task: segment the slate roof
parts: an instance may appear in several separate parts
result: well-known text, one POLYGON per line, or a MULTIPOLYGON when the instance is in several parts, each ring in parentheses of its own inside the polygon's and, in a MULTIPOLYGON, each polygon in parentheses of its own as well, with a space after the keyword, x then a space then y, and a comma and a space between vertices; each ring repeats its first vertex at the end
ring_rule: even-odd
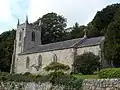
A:
POLYGON ((39 45, 30 49, 25 52, 21 53, 23 54, 26 54, 35 53, 49 51, 62 49, 76 47, 83 47, 93 45, 97 45, 101 43, 101 41, 105 38, 102 36, 100 37, 88 38, 84 39, 86 38, 81 38, 73 39, 65 41, 52 43, 43 45, 39 45))
POLYGON ((78 42, 77 47, 83 47, 95 45, 99 45, 105 38, 106 37, 103 36, 99 37, 89 38, 85 40, 81 43, 79 43, 78 42))

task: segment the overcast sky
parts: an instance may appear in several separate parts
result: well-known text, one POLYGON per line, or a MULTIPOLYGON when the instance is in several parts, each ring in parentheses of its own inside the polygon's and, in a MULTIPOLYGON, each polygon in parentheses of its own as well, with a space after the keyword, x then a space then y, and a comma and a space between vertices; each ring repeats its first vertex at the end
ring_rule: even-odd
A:
POLYGON ((63 15, 66 19, 67 17, 67 24, 68 26, 72 26, 75 22, 77 22, 81 25, 85 25, 91 21, 95 15, 97 11, 99 11, 108 5, 110 5, 116 3, 120 3, 120 0, 2 0, 0 3, 0 33, 4 32, 5 31, 11 30, 12 28, 16 28, 17 21, 18 17, 20 19, 20 23, 23 23, 25 20, 26 15, 28 15, 29 19, 29 22, 33 22, 37 20, 40 17, 45 14, 50 12, 54 12, 60 15, 63 15))

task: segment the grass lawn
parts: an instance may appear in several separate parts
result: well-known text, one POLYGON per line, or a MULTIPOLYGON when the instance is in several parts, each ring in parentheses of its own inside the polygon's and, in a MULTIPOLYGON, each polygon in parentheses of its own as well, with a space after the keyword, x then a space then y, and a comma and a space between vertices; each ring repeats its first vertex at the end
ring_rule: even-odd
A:
POLYGON ((77 78, 86 79, 98 79, 98 75, 87 75, 77 74, 72 75, 77 78))

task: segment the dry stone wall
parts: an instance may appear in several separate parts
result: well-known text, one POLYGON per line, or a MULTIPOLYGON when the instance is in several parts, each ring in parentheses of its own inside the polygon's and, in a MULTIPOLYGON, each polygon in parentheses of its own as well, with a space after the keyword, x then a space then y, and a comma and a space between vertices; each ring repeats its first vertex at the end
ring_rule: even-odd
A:
MULTIPOLYGON (((38 83, 30 82, 26 83, 28 82, 0 82, 0 90, 63 90, 64 86, 52 86, 52 84, 48 82, 42 83, 38 83)), ((120 79, 98 79, 94 80, 90 79, 86 79, 85 81, 84 79, 83 86, 83 90, 120 90, 120 79)), ((74 89, 70 89, 70 88, 67 90, 76 90, 74 89)))
POLYGON ((84 80, 83 85, 83 90, 120 90, 120 79, 100 79, 92 80, 86 79, 88 80, 84 80))

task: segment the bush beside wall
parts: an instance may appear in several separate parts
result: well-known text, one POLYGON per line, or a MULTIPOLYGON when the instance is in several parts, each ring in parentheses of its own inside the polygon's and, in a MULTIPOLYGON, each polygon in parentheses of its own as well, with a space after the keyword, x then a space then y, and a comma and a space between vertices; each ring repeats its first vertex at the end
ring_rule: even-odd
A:
POLYGON ((120 78, 120 68, 109 68, 105 69, 102 69, 99 73, 99 78, 120 78))

